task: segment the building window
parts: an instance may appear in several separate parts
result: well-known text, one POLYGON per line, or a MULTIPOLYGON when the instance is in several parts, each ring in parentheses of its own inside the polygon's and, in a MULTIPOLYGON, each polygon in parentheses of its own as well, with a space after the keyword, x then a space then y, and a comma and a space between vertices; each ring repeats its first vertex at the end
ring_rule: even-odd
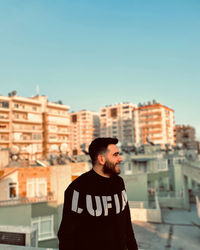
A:
POLYGON ((46 178, 30 178, 32 179, 27 179, 27 197, 40 197, 47 196, 47 183, 46 178))
POLYGON ((38 133, 39 134, 36 133, 34 134, 32 134, 32 139, 35 140, 41 140, 42 139, 42 135, 38 133))
POLYGON ((37 229, 38 235, 38 239, 39 241, 44 240, 50 239, 55 237, 54 230, 54 216, 52 215, 48 216, 47 216, 32 218, 31 221, 31 226, 35 227, 37 229))
POLYGON ((78 155, 78 150, 76 149, 75 148, 72 152, 73 155, 78 155))
POLYGON ((165 159, 159 159, 157 165, 158 163, 157 167, 158 165, 158 171, 168 171, 168 164, 169 158, 168 161, 165 159))
POLYGON ((77 121, 77 115, 72 115, 71 119, 72 123, 76 123, 77 121))
POLYGON ((0 124, 0 128, 7 128, 6 125, 2 124, 0 124))
POLYGON ((110 110, 110 114, 112 118, 116 118, 117 116, 117 108, 113 108, 110 110))
POLYGON ((9 198, 16 198, 17 196, 17 184, 13 182, 12 182, 10 183, 9 184, 9 198))
POLYGON ((124 166, 123 164, 124 170, 124 174, 127 175, 132 174, 132 170, 131 163, 129 162, 124 162, 124 166))
POLYGON ((0 108, 9 108, 9 103, 5 101, 0 101, 0 108))

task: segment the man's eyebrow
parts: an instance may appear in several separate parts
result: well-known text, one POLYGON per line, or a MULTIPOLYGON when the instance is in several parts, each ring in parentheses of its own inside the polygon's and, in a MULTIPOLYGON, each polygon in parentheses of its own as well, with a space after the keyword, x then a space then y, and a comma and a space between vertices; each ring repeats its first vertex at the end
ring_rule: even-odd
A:
POLYGON ((113 155, 115 156, 120 154, 120 152, 115 152, 113 155))

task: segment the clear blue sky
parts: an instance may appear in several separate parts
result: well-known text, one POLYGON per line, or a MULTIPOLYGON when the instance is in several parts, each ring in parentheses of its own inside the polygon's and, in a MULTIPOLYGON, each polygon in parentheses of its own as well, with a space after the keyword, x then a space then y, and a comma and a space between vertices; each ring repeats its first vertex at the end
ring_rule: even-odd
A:
POLYGON ((40 94, 47 95, 50 101, 62 100, 66 104, 70 106, 73 111, 84 109, 98 111, 101 106, 127 101, 135 103, 144 102, 155 99, 165 105, 175 110, 175 122, 179 124, 188 124, 196 127, 198 136, 200 136, 200 117, 199 113, 200 103, 200 0, 76 0, 0 0, 0 94, 6 95, 13 90, 17 90, 18 95, 28 97, 36 94, 36 85, 40 86, 40 94))

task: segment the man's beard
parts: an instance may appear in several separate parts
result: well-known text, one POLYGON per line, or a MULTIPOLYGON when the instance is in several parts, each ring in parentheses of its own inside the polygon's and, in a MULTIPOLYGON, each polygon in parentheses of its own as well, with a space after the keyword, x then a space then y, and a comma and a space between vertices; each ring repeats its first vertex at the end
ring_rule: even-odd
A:
POLYGON ((119 175, 120 174, 120 170, 118 171, 116 171, 116 165, 117 165, 119 164, 115 164, 108 161, 106 161, 103 167, 103 173, 111 176, 115 175, 119 175))

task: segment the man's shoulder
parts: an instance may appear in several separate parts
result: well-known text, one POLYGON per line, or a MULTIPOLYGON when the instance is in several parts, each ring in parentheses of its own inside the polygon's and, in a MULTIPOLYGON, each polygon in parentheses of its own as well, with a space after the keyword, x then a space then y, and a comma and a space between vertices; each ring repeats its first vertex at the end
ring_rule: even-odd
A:
POLYGON ((88 178, 90 178, 91 174, 91 170, 90 170, 86 172, 77 177, 76 179, 72 181, 70 185, 67 187, 72 188, 74 188, 80 186, 85 185, 86 181, 87 183, 88 178))
POLYGON ((116 176, 115 177, 116 181, 121 184, 124 184, 124 181, 122 177, 118 175, 116 176))

